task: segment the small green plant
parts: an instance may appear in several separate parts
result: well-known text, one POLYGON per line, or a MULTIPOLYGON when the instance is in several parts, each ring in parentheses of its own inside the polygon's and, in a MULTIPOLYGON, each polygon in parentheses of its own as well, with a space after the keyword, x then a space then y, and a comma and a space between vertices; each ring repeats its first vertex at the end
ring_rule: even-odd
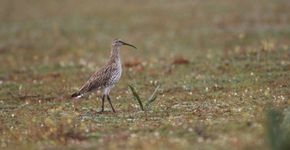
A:
POLYGON ((133 86, 129 85, 129 87, 133 95, 135 100, 137 100, 142 111, 144 111, 144 108, 140 97, 139 94, 138 94, 133 86))
POLYGON ((157 92, 160 86, 161 85, 157 85, 154 91, 151 95, 147 100, 145 103, 145 108, 139 95, 136 91, 134 87, 132 85, 128 85, 133 95, 135 100, 138 101, 139 105, 141 110, 144 111, 148 110, 150 106, 157 98, 157 92))

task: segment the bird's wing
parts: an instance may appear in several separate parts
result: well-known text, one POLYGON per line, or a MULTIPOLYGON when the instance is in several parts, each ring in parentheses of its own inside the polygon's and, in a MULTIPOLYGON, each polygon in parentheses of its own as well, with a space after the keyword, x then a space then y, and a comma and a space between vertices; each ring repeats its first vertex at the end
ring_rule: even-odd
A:
POLYGON ((107 83, 110 79, 111 75, 112 72, 110 67, 106 66, 105 66, 98 71, 94 73, 84 85, 80 88, 79 93, 81 94, 85 94, 83 93, 89 92, 93 90, 98 89, 107 84, 107 83))

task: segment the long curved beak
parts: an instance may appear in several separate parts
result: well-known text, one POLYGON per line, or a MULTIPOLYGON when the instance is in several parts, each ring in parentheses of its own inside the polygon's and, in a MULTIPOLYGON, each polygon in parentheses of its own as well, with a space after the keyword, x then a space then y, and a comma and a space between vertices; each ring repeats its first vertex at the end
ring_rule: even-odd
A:
POLYGON ((126 45, 134 48, 137 49, 134 45, 129 44, 122 41, 119 41, 124 45, 126 45))

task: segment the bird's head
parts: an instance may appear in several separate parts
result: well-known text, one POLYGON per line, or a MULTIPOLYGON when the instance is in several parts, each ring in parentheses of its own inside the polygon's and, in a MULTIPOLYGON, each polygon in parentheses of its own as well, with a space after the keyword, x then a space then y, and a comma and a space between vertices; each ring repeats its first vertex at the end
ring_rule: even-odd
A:
POLYGON ((126 45, 134 48, 137 49, 136 47, 130 44, 126 43, 122 41, 120 40, 122 39, 115 39, 114 41, 113 39, 112 46, 115 47, 119 47, 123 45, 126 45))

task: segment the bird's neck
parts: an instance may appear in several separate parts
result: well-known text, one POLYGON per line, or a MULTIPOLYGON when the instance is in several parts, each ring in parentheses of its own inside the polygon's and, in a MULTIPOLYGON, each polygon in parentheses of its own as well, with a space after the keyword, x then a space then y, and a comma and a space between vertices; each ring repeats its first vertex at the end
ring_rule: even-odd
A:
POLYGON ((112 47, 111 53, 110 60, 114 62, 119 62, 120 60, 120 47, 118 46, 114 46, 116 47, 112 47))

